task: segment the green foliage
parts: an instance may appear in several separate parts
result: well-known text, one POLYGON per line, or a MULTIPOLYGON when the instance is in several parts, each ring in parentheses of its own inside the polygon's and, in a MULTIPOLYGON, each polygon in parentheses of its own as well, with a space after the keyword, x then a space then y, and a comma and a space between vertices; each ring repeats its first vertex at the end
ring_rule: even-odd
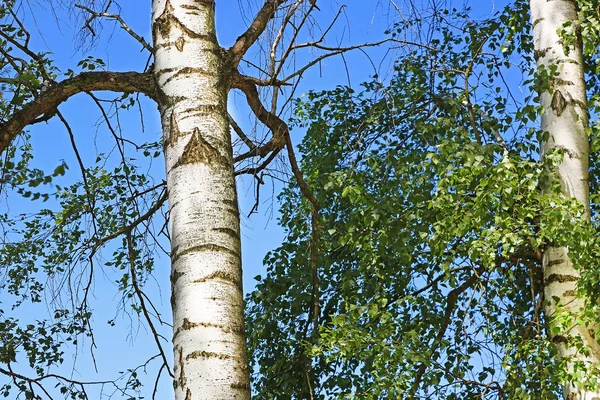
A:
MULTIPOLYGON (((35 149, 30 137, 25 132, 3 153, 0 162, 0 193, 3 204, 0 215, 0 266, 0 289, 2 293, 0 311, 0 395, 9 398, 39 399, 45 398, 88 399, 93 392, 88 385, 61 374, 73 367, 72 359, 83 345, 90 346, 92 358, 95 350, 94 329, 99 323, 114 327, 120 310, 134 318, 142 319, 140 301, 136 295, 154 269, 155 250, 161 246, 150 226, 155 213, 160 211, 164 202, 164 182, 153 182, 147 174, 153 160, 162 154, 160 143, 138 144, 121 136, 118 110, 138 105, 134 96, 125 94, 109 103, 98 101, 102 115, 115 141, 114 147, 90 160, 80 154, 86 152, 83 146, 77 148, 70 127, 66 125, 77 163, 60 161, 41 169, 33 154, 47 149, 35 149), (96 299, 94 291, 98 277, 112 279, 115 287, 115 317, 108 321, 93 321, 92 314, 96 299), (112 125, 110 117, 117 117, 117 124, 112 125)), ((58 71, 48 53, 36 53, 29 48, 31 36, 20 19, 21 5, 13 1, 4 1, 0 6, 0 124, 40 95, 60 74, 70 78, 76 74, 73 70, 58 71)), ((129 399, 140 399, 140 381, 136 367, 98 383, 99 391, 109 387, 129 399)), ((90 55, 77 64, 84 72, 106 68, 103 60, 90 55)), ((61 157, 70 157, 67 150, 61 157)))
MULTIPOLYGON (((295 125, 309 128, 301 146, 303 172, 322 207, 319 249, 320 329, 317 335, 311 335, 310 206, 293 183, 283 191, 281 221, 287 232, 285 243, 265 258, 269 273, 248 297, 249 340, 255 389, 260 399, 403 398, 473 399, 478 398, 559 399, 560 385, 571 378, 563 361, 558 361, 545 332, 540 252, 546 245, 566 245, 583 274, 582 289, 593 298, 600 277, 594 265, 598 246, 596 228, 587 223, 581 205, 563 198, 551 171, 564 157, 558 149, 539 161, 538 109, 532 89, 536 83, 526 2, 520 1, 482 23, 469 20, 468 11, 441 11, 428 22, 440 32, 423 48, 412 49, 398 59, 391 82, 368 81, 359 93, 347 88, 309 94, 297 106, 295 125), (521 70, 527 92, 518 98, 505 79, 518 80, 521 70)), ((407 29, 424 29, 424 21, 411 21, 397 27, 399 37, 407 29)))
MULTIPOLYGON (((0 191, 14 199, 17 195, 30 204, 24 207, 36 211, 14 214, 9 209, 0 215, 0 233, 4 239, 0 250, 0 289, 3 293, 0 315, 0 365, 27 364, 38 378, 48 379, 48 373, 63 364, 68 349, 93 339, 93 283, 96 275, 117 276, 115 284, 122 295, 121 307, 130 307, 137 315, 142 312, 130 277, 133 270, 140 288, 154 269, 155 249, 146 243, 148 232, 145 227, 152 218, 151 207, 159 211, 164 201, 164 184, 152 182, 134 158, 123 157, 115 165, 111 154, 99 154, 95 164, 77 172, 85 174, 74 182, 69 168, 63 160, 48 174, 36 167, 28 134, 22 135, 17 145, 10 147, 0 162, 1 174, 0 191), (128 234, 134 247, 129 249, 126 239, 128 234), (50 315, 43 317, 47 306, 50 315)), ((0 394, 14 398, 20 392, 27 398, 38 398, 40 389, 24 378, 15 380, 0 387, 0 394)), ((132 399, 137 399, 140 383, 134 368, 106 384, 112 384, 132 399)), ((58 378, 59 392, 67 398, 88 399, 84 385, 58 378)), ((138 155, 146 166, 157 154, 159 143, 148 143, 139 148, 138 155)), ((0 366, 0 372, 10 375, 6 367, 0 366)), ((116 321, 110 320, 109 325, 114 326, 116 321)))

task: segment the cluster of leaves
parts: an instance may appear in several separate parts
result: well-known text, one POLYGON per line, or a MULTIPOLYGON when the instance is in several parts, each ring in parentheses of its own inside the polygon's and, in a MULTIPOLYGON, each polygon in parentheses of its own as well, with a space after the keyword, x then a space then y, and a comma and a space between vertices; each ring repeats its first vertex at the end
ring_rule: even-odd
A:
MULTIPOLYGON (((298 103, 296 125, 309 127, 301 146, 303 172, 320 203, 319 330, 315 335, 310 327, 314 304, 310 258, 310 206, 293 183, 281 195, 281 224, 288 232, 284 244, 267 256, 268 274, 248 297, 247 314, 254 389, 259 399, 390 398, 464 398, 559 399, 560 385, 570 378, 564 361, 558 360, 545 332, 540 251, 549 244, 569 247, 571 257, 578 266, 592 265, 598 247, 596 229, 587 222, 580 204, 563 198, 551 172, 563 157, 558 150, 539 160, 536 97, 532 89, 538 72, 533 70, 527 2, 518 1, 487 21, 470 21, 468 11, 441 11, 432 17, 440 36, 432 38, 427 48, 415 49, 397 60, 394 78, 387 84, 369 82, 359 94, 348 88, 309 94, 306 101, 298 103), (515 99, 505 79, 518 80, 520 70, 530 95, 515 99)), ((398 27, 400 32, 424 21, 413 21, 398 27)))
MULTIPOLYGON (((0 162, 2 194, 21 204, 17 215, 8 211, 0 215, 0 230, 3 241, 0 251, 2 301, 4 310, 0 310, 0 372, 12 379, 0 388, 6 397, 23 393, 28 398, 38 398, 42 385, 33 384, 55 376, 50 372, 64 362, 65 346, 77 346, 83 336, 93 338, 92 302, 94 281, 97 275, 116 276, 115 286, 122 292, 122 307, 129 304, 138 315, 142 312, 132 284, 132 270, 139 289, 154 269, 155 247, 147 238, 153 233, 151 209, 160 210, 164 201, 164 183, 153 182, 134 159, 123 158, 115 164, 109 154, 99 154, 95 164, 80 171, 84 177, 62 186, 71 179, 67 165, 63 160, 48 174, 34 166, 35 162, 29 137, 24 134, 15 145, 9 148, 0 162), (26 359, 35 375, 33 379, 13 372, 10 365, 23 363, 26 359), (52 314, 44 318, 47 304, 52 314), (22 311, 26 311, 30 318, 23 317, 22 311), (112 257, 106 257, 106 252, 112 252, 112 257)), ((87 398, 85 385, 57 378, 61 393, 70 398, 87 398)), ((118 389, 136 399, 140 383, 132 370, 118 379, 125 379, 118 389)), ((159 143, 144 145, 138 150, 146 167, 158 154, 159 143)))

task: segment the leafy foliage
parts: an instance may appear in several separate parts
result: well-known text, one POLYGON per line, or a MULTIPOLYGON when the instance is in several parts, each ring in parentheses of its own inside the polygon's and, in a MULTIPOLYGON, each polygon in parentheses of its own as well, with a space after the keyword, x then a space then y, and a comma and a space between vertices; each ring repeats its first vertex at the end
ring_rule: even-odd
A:
MULTIPOLYGON (((440 32, 426 46, 412 49, 399 57, 390 83, 368 82, 359 93, 343 86, 329 92, 311 93, 297 105, 296 126, 309 128, 302 143, 303 167, 313 192, 322 206, 319 281, 321 314, 318 335, 311 334, 312 280, 309 259, 310 237, 310 207, 293 184, 283 191, 281 224, 288 234, 282 246, 267 256, 268 274, 248 298, 249 342, 253 363, 255 389, 261 399, 344 398, 376 399, 387 398, 465 398, 557 399, 561 383, 572 379, 547 338, 544 325, 540 250, 549 244, 568 246, 573 261, 584 271, 583 288, 592 298, 598 281, 593 262, 598 248, 596 228, 587 223, 581 205, 561 197, 551 171, 563 158, 559 150, 539 161, 536 93, 545 72, 534 70, 526 1, 518 1, 488 20, 471 21, 468 10, 436 11, 428 22, 440 32), (520 75, 527 92, 518 96, 506 80, 518 81, 520 75)), ((424 19, 400 24, 392 34, 401 37, 409 28, 424 31, 424 19)))
MULTIPOLYGON (((96 303, 95 282, 99 276, 115 279, 116 317, 120 310, 133 318, 144 319, 139 297, 140 289, 153 271, 156 251, 164 242, 152 236, 157 233, 151 223, 155 213, 161 225, 165 217, 159 213, 166 199, 163 181, 156 182, 147 174, 154 160, 162 154, 160 143, 137 144, 131 139, 123 140, 119 123, 111 125, 111 117, 119 118, 118 111, 136 104, 134 97, 125 95, 112 101, 96 102, 115 143, 89 161, 75 142, 72 129, 63 118, 64 127, 71 138, 73 157, 66 152, 61 157, 77 160, 69 165, 64 159, 42 169, 33 154, 41 154, 27 133, 23 133, 2 155, 0 162, 0 192, 3 204, 0 220, 0 266, 0 288, 2 295, 0 306, 0 374, 4 376, 0 383, 0 392, 4 397, 34 399, 51 398, 88 399, 91 392, 89 382, 76 380, 64 370, 81 346, 89 344, 94 359, 94 327, 107 322, 95 320, 92 316, 96 303)), ((17 2, 5 1, 0 6, 0 125, 53 84, 59 73, 48 53, 34 53, 29 46, 31 36, 18 16, 19 8, 17 2)), ((91 386, 117 391, 129 400, 141 397, 138 369, 134 367, 103 380, 98 378, 91 386)), ((85 70, 104 68, 104 61, 90 55, 77 65, 85 70)), ((67 70, 64 75, 73 77, 74 71, 67 70)), ((116 325, 115 318, 108 321, 109 326, 116 325)))

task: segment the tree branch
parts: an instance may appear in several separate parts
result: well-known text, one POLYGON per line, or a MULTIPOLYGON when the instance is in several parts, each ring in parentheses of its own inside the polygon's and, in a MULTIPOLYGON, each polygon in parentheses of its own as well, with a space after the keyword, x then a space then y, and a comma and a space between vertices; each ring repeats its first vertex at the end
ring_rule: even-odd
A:
POLYGON ((255 43, 258 38, 265 30, 268 23, 274 16, 278 8, 286 0, 266 0, 266 2, 256 15, 250 26, 248 28, 241 36, 239 36, 234 44, 228 51, 234 68, 236 68, 244 55, 251 46, 255 43))
POLYGON ((273 137, 264 145, 260 147, 256 146, 249 151, 236 157, 234 161, 238 162, 248 158, 256 156, 263 157, 273 151, 278 152, 282 149, 285 144, 285 139, 289 134, 289 129, 286 123, 275 114, 271 113, 265 108, 260 100, 257 88, 253 82, 237 72, 234 72, 231 80, 230 87, 241 90, 245 95, 249 106, 258 119, 272 131, 273 137))
MULTIPOLYGON (((128 26, 120 15, 103 12, 97 12, 89 8, 79 4, 77 4, 74 6, 82 9, 89 13, 94 17, 104 17, 108 19, 113 19, 120 23, 122 29, 126 31, 129 35, 139 42, 143 47, 151 53, 154 53, 154 49, 152 47, 143 37, 139 35, 128 26)), ((89 20, 86 24, 86 26, 89 25, 89 20)))
POLYGON ((94 91, 141 92, 156 100, 156 85, 152 73, 122 72, 85 72, 54 85, 44 92, 37 98, 26 105, 20 110, 15 112, 9 120, 0 124, 0 154, 4 151, 15 137, 27 126, 36 122, 41 116, 54 113, 59 105, 74 95, 83 92, 94 91))

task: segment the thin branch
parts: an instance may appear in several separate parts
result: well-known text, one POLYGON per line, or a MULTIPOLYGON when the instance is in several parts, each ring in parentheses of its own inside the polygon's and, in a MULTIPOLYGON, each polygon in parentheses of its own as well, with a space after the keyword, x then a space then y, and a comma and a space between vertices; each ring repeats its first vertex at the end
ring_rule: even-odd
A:
POLYGON ((274 17, 275 13, 279 7, 286 0, 266 0, 262 8, 259 10, 254 19, 246 31, 238 38, 234 44, 228 51, 230 55, 233 67, 236 68, 243 57, 248 50, 256 41, 266 28, 270 20, 274 17))
POLYGON ((255 143, 249 138, 231 115, 232 114, 228 114, 230 124, 233 129, 238 136, 250 150, 251 152, 255 152, 257 151, 257 147, 255 143))
POLYGON ((165 189, 162 194, 153 206, 149 208, 147 212, 139 217, 128 225, 113 233, 102 238, 98 239, 94 245, 93 251, 95 251, 101 246, 105 243, 122 235, 127 235, 140 224, 146 221, 151 218, 156 211, 158 211, 167 200, 168 197, 165 189))
MULTIPOLYGON (((270 74, 271 78, 275 78, 278 74, 276 71, 276 60, 277 48, 282 39, 283 39, 286 28, 298 7, 301 5, 304 0, 297 0, 291 7, 288 11, 271 46, 270 61, 270 74)), ((309 14, 306 13, 299 24, 294 31, 292 38, 291 38, 289 47, 292 46, 299 33, 301 28, 304 24, 309 14)), ((283 65, 287 57, 287 51, 281 59, 280 68, 282 64, 283 65)))
MULTIPOLYGON (((274 68, 274 54, 272 54, 272 61, 273 65, 272 76, 274 78, 278 76, 281 72, 286 61, 290 54, 295 50, 299 48, 305 47, 305 45, 294 45, 295 40, 296 40, 301 28, 307 21, 310 11, 305 14, 297 28, 295 30, 288 47, 282 56, 278 66, 276 70, 274 68)), ((325 37, 329 32, 335 24, 342 12, 345 7, 343 4, 338 11, 338 12, 329 25, 324 31, 319 39, 310 43, 316 44, 321 43, 325 40, 325 37)))
POLYGON ((95 17, 103 17, 109 19, 113 19, 120 23, 122 29, 124 30, 132 37, 137 41, 147 50, 152 53, 154 53, 154 49, 143 37, 139 35, 128 26, 125 22, 120 15, 103 12, 97 12, 77 3, 75 6, 86 11, 95 17))
POLYGON ((65 127, 68 133, 71 145, 75 155, 82 177, 83 182, 87 201, 94 231, 94 234, 97 234, 97 230, 95 210, 95 200, 90 191, 90 186, 87 177, 87 171, 83 163, 83 161, 75 141, 74 133, 71 127, 60 111, 56 110, 56 114, 61 121, 65 127))
MULTIPOLYGON (((459 296, 475 284, 484 270, 483 268, 479 268, 465 281, 459 286, 449 292, 447 296, 447 301, 441 325, 431 348, 436 349, 441 342, 450 324, 451 317, 456 307, 459 296)), ((423 361, 418 368, 411 392, 411 398, 415 395, 418 389, 427 366, 423 361)))
POLYGON ((312 205, 311 228, 311 243, 310 247, 311 251, 312 289, 311 309, 312 307, 313 337, 318 333, 320 310, 319 306, 320 290, 319 285, 318 266, 319 262, 318 253, 319 231, 319 213, 321 206, 304 179, 299 167, 297 161, 289 133, 286 136, 286 145, 291 168, 303 195, 312 205))
POLYGON ((141 309, 153 335, 153 337, 160 353, 169 375, 174 379, 174 375, 169 366, 165 352, 160 342, 160 338, 149 314, 145 301, 145 299, 139 286, 137 280, 137 274, 135 266, 135 253, 131 236, 131 232, 128 232, 126 236, 129 258, 131 279, 134 290, 139 300, 141 309))
POLYGON ((258 166, 256 167, 250 167, 237 171, 235 171, 235 175, 237 176, 246 174, 255 176, 257 174, 262 171, 266 169, 280 152, 280 148, 272 152, 265 160, 265 161, 258 166))

